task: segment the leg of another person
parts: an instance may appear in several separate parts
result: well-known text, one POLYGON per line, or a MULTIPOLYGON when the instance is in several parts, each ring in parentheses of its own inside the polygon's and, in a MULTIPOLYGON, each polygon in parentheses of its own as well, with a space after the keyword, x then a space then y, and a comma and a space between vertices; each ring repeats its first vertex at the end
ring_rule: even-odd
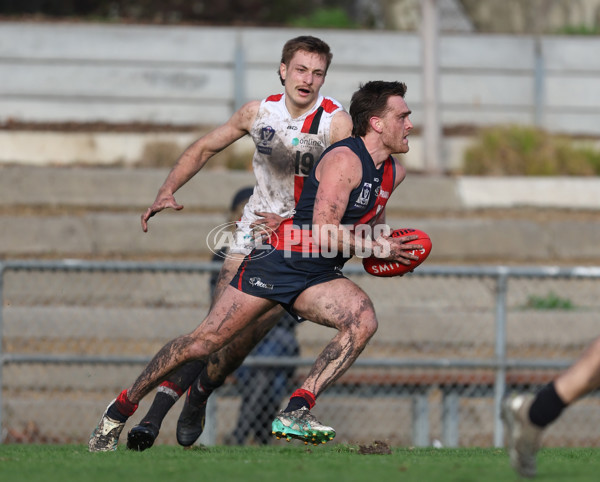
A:
POLYGON ((536 456, 541 446, 541 440, 544 429, 558 418, 566 407, 592 391, 600 387, 600 336, 588 347, 580 358, 569 368, 550 383, 544 387, 535 395, 518 395, 507 398, 503 403, 502 416, 505 426, 507 435, 511 465, 520 475, 527 477, 534 477, 537 471, 536 456))

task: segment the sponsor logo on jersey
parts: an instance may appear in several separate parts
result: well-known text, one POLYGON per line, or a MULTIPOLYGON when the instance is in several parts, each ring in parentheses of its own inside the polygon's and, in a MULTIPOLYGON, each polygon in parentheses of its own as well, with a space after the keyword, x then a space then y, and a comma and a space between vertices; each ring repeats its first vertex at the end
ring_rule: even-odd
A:
POLYGON ((389 199, 390 195, 390 192, 383 190, 381 190, 381 186, 377 186, 374 191, 375 196, 381 196, 381 198, 385 199, 389 199))
POLYGON ((257 151, 263 154, 271 155, 272 151, 272 147, 270 145, 272 141, 275 134, 275 129, 270 126, 266 126, 261 129, 260 134, 261 139, 257 145, 257 151))
POLYGON ((318 148, 322 149, 324 146, 323 147, 323 142, 317 139, 301 138, 300 139, 296 137, 292 139, 292 146, 296 146, 300 145, 301 147, 308 148, 318 148))
POLYGON ((298 127, 293 125, 288 125, 287 128, 287 130, 298 130, 298 127))
POLYGON ((320 140, 316 139, 311 139, 303 138, 299 141, 300 146, 311 147, 323 147, 323 143, 320 140))

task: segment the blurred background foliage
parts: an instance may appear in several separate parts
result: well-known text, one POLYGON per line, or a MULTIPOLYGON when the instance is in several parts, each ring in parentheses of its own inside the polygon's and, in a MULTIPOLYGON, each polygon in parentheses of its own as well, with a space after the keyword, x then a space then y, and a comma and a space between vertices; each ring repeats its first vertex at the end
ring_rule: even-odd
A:
MULTIPOLYGON (((115 22, 141 22, 175 24, 245 25, 313 27, 318 28, 352 28, 360 26, 352 18, 355 4, 361 3, 338 0, 279 0, 275 2, 266 2, 258 0, 170 0, 166 1, 152 0, 0 0, 0 14, 7 16, 24 16, 53 19, 76 18, 81 20, 115 22)), ((368 18, 363 16, 361 27, 368 27, 368 18)))
POLYGON ((517 126, 498 126, 480 130, 476 136, 473 144, 465 153, 463 173, 467 175, 522 176, 593 176, 600 175, 600 151, 585 141, 547 132, 533 127, 517 126))
MULTIPOLYGON (((34 0, 0 0, 0 16, 5 18, 70 19, 107 22, 260 26, 323 28, 360 28, 373 29, 416 30, 420 27, 421 0, 280 0, 268 2, 260 0, 34 0)), ((600 31, 600 0, 437 0, 441 13, 441 26, 444 30, 495 33, 536 33, 582 35, 597 35, 600 31)))

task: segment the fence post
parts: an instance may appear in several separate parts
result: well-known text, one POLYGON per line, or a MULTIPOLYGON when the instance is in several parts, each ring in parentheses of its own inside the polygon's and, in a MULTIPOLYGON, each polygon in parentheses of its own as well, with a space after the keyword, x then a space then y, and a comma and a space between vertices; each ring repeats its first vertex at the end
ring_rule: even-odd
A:
POLYGON ((239 29, 236 33, 236 37, 234 59, 234 67, 233 71, 234 77, 233 81, 234 86, 233 99, 234 97, 233 108, 233 112, 239 110, 246 101, 245 96, 246 65, 244 48, 242 36, 242 32, 239 29))
POLYGON ((429 434, 429 404, 428 399, 429 395, 429 391, 425 389, 425 390, 417 392, 412 398, 413 412, 413 442, 416 447, 425 447, 430 445, 429 434))
POLYGON ((439 86, 440 79, 439 68, 439 7, 438 0, 423 0, 422 5, 422 30, 421 37, 422 47, 424 120, 423 125, 424 163, 426 171, 431 174, 438 174, 444 171, 442 167, 442 130, 440 117, 439 86))
POLYGON ((535 57, 534 62, 534 125, 539 128, 544 128, 545 120, 544 116, 545 100, 545 58, 544 60, 542 41, 539 34, 536 34, 534 41, 534 53, 535 57))
POLYGON ((3 376, 4 354, 2 350, 3 342, 3 284, 4 268, 4 264, 0 262, 0 444, 2 444, 4 439, 4 435, 2 419, 3 405, 2 389, 3 385, 3 376))
POLYGON ((213 396, 208 398, 205 416, 205 424, 204 429, 197 443, 198 444, 202 444, 208 446, 212 446, 216 445, 217 433, 218 428, 217 425, 217 414, 219 398, 218 393, 214 393, 213 396))
POLYGON ((503 428, 500 414, 502 401, 505 394, 506 386, 506 306, 507 284, 508 275, 506 268, 500 267, 496 288, 496 306, 495 323, 496 333, 495 354, 497 363, 494 387, 494 447, 503 447, 503 428))

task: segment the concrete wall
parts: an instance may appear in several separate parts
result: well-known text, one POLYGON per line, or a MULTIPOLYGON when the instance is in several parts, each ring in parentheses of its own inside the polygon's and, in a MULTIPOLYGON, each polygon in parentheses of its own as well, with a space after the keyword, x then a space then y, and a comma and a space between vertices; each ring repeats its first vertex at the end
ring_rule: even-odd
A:
MULTIPOLYGON (((16 166, 0 168, 0 257, 13 258, 26 257, 77 258, 208 259, 211 255, 205 240, 212 229, 228 220, 226 213, 233 194, 241 187, 253 184, 253 174, 245 172, 202 172, 185 185, 175 197, 186 208, 180 212, 167 211, 150 220, 149 233, 142 233, 139 217, 152 202, 169 170, 159 169, 63 168, 16 166)), ((422 229, 435 241, 430 263, 471 263, 600 264, 600 181, 595 179, 443 178, 410 175, 388 202, 387 221, 393 227, 412 227, 422 229)))
MULTIPOLYGON (((351 95, 360 82, 376 79, 403 80, 409 87, 407 97, 416 126, 422 123, 421 41, 418 34, 392 32, 247 28, 176 27, 124 25, 1 22, 0 32, 0 122, 11 120, 45 122, 141 122, 202 125, 222 123, 230 116, 235 106, 244 100, 258 98, 281 90, 276 71, 283 43, 293 36, 310 33, 321 37, 330 44, 334 53, 334 60, 323 92, 335 97, 348 106, 351 95)), ((600 40, 596 37, 542 37, 540 57, 536 57, 535 38, 528 36, 484 35, 442 35, 440 42, 440 63, 441 115, 444 126, 466 124, 481 125, 513 122, 531 124, 535 121, 536 103, 541 101, 542 125, 552 130, 576 133, 600 134, 600 87, 597 81, 600 70, 600 40)))

